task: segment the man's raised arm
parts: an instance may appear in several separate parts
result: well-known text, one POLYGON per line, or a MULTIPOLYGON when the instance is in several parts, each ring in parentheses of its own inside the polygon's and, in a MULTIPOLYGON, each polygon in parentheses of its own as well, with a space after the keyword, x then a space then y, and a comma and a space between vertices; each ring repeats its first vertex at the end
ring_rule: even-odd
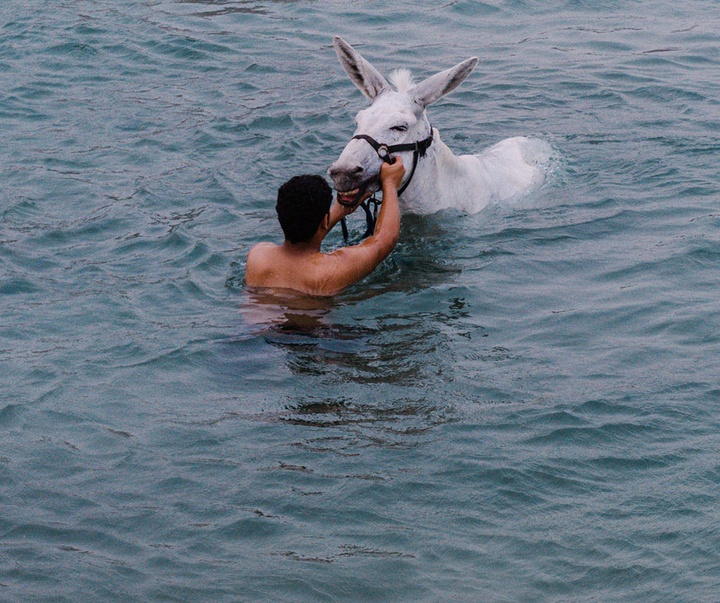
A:
POLYGON ((342 248, 328 255, 332 256, 335 266, 327 282, 328 288, 338 291, 363 278, 372 272, 382 260, 386 258, 397 244, 400 230, 400 215, 397 190, 406 171, 401 160, 398 156, 393 164, 384 163, 381 168, 381 179, 383 198, 374 233, 358 245, 342 248))

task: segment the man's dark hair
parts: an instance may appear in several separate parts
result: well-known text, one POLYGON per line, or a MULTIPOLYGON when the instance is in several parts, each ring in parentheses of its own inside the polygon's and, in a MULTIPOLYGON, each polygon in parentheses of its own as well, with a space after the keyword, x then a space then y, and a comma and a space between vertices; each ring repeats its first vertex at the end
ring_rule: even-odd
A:
POLYGON ((323 177, 318 175, 302 175, 293 177, 279 188, 276 207, 278 218, 286 239, 293 243, 298 243, 310 240, 317 230, 323 219, 330 209, 332 201, 332 190, 323 177))

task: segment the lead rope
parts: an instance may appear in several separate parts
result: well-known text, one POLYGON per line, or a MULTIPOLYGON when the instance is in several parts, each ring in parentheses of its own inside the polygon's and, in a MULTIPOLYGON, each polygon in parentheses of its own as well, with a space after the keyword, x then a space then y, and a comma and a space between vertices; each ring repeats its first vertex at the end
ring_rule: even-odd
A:
POLYGON ((361 205, 366 213, 366 222, 367 228, 361 239, 364 239, 374 234, 374 231, 377 220, 378 210, 382 200, 378 200, 374 195, 361 205), (373 206, 371 211, 371 205, 373 206))
MULTIPOLYGON (((373 235, 375 227, 377 221, 378 209, 383 200, 377 199, 374 195, 360 204, 366 215, 366 232, 362 235, 361 240, 373 235), (371 205, 373 206, 371 210, 371 205)), ((345 243, 349 243, 349 233, 345 216, 341 220, 341 224, 343 236, 345 243)))

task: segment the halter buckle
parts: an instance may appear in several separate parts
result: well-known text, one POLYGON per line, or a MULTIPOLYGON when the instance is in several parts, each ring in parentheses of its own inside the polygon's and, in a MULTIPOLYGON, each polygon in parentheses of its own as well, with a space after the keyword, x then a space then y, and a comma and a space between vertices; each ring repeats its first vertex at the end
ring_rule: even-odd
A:
POLYGON ((380 144, 378 147, 376 152, 381 160, 387 163, 392 163, 392 159, 389 150, 388 145, 384 144, 380 144))

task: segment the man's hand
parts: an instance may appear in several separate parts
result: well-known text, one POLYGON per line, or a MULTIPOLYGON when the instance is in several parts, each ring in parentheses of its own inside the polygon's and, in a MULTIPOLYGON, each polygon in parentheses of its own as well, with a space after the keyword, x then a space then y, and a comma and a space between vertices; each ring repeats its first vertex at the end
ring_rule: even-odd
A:
POLYGON ((397 190, 400 186, 403 177, 405 173, 405 169, 401 159, 397 156, 392 164, 385 163, 381 166, 380 179, 384 189, 388 184, 397 190))

